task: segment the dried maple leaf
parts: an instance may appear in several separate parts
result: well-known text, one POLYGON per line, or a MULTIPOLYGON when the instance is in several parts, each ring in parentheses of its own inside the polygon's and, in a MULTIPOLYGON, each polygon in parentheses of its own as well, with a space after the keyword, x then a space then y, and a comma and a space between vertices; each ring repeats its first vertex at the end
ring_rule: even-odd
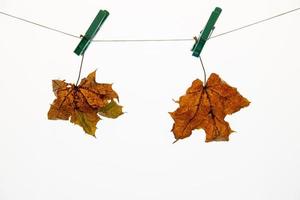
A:
POLYGON ((53 91, 56 97, 50 108, 48 112, 48 119, 53 120, 60 119, 65 120, 69 120, 73 123, 78 125, 82 127, 86 133, 87 133, 95 137, 96 125, 100 119, 99 115, 111 118, 116 118, 124 113, 122 111, 122 106, 118 105, 113 99, 118 99, 118 95, 112 88, 112 84, 98 83, 95 81, 96 75, 96 70, 87 76, 87 78, 82 79, 79 85, 71 84, 64 81, 58 80, 53 80, 52 83, 53 87, 53 91))
POLYGON ((192 134, 192 130, 197 129, 203 129, 206 133, 206 142, 217 141, 229 141, 229 135, 233 132, 228 123, 224 119, 227 114, 231 114, 238 111, 242 108, 247 106, 251 103, 247 99, 243 97, 238 93, 237 89, 230 86, 225 82, 216 74, 212 73, 204 87, 202 81, 198 79, 194 80, 191 87, 187 90, 185 95, 180 97, 179 102, 179 107, 175 112, 169 112, 174 121, 172 130, 174 134, 176 141, 188 137, 192 134))

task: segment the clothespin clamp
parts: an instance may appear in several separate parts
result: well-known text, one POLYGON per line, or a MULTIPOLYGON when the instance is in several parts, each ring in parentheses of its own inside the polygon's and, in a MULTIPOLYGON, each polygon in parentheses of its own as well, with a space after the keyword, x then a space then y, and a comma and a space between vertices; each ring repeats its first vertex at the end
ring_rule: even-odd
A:
POLYGON ((75 54, 79 55, 83 55, 91 42, 95 36, 106 19, 109 15, 109 12, 105 10, 100 10, 95 18, 88 29, 84 36, 82 36, 82 38, 80 42, 74 51, 75 54))
POLYGON ((196 41, 191 51, 193 51, 193 53, 192 55, 196 57, 199 57, 202 50, 206 42, 209 38, 211 34, 214 29, 214 26, 218 18, 222 11, 222 9, 218 7, 216 7, 214 11, 212 13, 205 27, 200 33, 200 34, 199 38, 195 38, 196 41))

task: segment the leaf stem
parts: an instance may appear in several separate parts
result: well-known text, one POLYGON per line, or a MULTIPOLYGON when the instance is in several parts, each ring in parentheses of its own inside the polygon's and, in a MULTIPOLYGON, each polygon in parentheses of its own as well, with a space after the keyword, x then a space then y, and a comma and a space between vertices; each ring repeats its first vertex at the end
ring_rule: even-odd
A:
POLYGON ((203 62, 201 58, 201 56, 199 56, 201 65, 203 70, 204 76, 204 87, 206 84, 206 72, 203 62))
POLYGON ((84 54, 82 54, 82 57, 80 67, 78 76, 75 86, 77 86, 79 82, 81 74, 83 63, 84 58, 84 54))

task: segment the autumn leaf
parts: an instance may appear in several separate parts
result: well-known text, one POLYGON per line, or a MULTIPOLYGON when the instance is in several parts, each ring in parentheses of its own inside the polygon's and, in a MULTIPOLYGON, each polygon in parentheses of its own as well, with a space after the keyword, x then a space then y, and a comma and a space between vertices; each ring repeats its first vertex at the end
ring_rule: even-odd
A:
POLYGON ((52 80, 53 91, 56 97, 53 103, 52 103, 48 112, 48 119, 53 120, 61 119, 62 120, 69 120, 73 123, 81 126, 86 133, 95 136, 97 122, 100 120, 99 114, 105 117, 116 118, 122 114, 122 106, 118 105, 114 99, 118 99, 118 95, 112 88, 112 84, 100 83, 96 83, 96 70, 87 76, 87 78, 82 79, 79 85, 71 84, 64 81, 58 80, 52 80))
POLYGON ((236 88, 230 86, 225 82, 216 74, 212 73, 204 87, 202 81, 198 79, 194 80, 191 87, 187 90, 185 95, 181 96, 178 102, 180 106, 173 112, 169 112, 174 121, 172 131, 174 134, 176 141, 189 137, 194 129, 204 129, 206 136, 206 142, 217 141, 229 141, 229 135, 233 132, 229 125, 229 123, 224 120, 226 115, 234 113, 238 111, 242 108, 247 106, 251 103, 245 98, 240 95, 236 88))

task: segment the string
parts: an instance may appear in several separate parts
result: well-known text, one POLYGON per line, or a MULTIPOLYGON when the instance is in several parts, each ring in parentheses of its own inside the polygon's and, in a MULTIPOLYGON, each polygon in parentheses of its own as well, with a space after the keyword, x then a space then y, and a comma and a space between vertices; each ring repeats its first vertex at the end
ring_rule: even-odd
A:
POLYGON ((271 20, 275 18, 277 18, 290 13, 300 10, 300 6, 299 8, 297 8, 281 13, 264 19, 248 24, 231 30, 215 35, 210 37, 209 39, 217 38, 218 37, 231 33, 247 28, 264 22, 271 20))
POLYGON ((175 38, 171 39, 113 39, 97 40, 91 40, 94 42, 175 42, 188 41, 192 41, 195 39, 191 38, 175 38))
POLYGON ((84 54, 82 54, 82 57, 80 67, 78 76, 75 86, 77 86, 79 82, 81 74, 83 64, 84 58, 84 54))
MULTIPOLYGON (((249 24, 238 27, 233 29, 210 37, 209 39, 211 39, 226 35, 244 29, 254 26, 258 24, 272 20, 272 19, 280 17, 300 10, 300 7, 293 9, 273 16, 260 20, 254 22, 249 24)), ((94 40, 91 41, 95 42, 175 42, 192 41, 195 39, 191 38, 176 38, 166 39, 162 38, 164 39, 112 39, 94 40)), ((31 21, 27 19, 23 18, 4 12, 0 11, 0 14, 28 23, 53 31, 75 38, 80 39, 81 37, 61 30, 44 25, 31 21)))
POLYGON ((60 33, 71 37, 79 38, 81 37, 65 32, 58 29, 53 28, 37 23, 23 18, 12 15, 4 12, 0 11, 0 14, 16 19, 21 21, 35 25, 46 29, 60 33))
POLYGON ((203 71, 204 76, 204 80, 203 84, 205 87, 206 83, 206 72, 202 59, 200 55, 199 57, 200 61, 203 71))

